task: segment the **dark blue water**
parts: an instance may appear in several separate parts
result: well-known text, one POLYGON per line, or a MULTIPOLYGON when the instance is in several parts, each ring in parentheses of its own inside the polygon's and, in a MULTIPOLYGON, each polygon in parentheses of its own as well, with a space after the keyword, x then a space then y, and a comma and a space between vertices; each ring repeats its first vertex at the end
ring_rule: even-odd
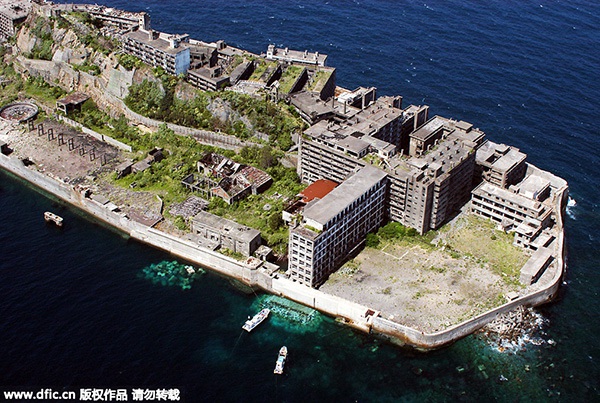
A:
POLYGON ((186 401, 584 401, 600 401, 599 234, 600 124, 597 109, 600 104, 600 5, 589 1, 431 1, 424 3, 390 1, 206 1, 105 1, 110 6, 151 13, 154 28, 170 32, 186 32, 198 40, 221 40, 256 53, 265 52, 269 43, 329 54, 328 64, 338 68, 338 84, 351 89, 361 85, 378 87, 378 95, 403 95, 405 103, 428 104, 434 114, 465 120, 484 130, 492 140, 517 146, 529 155, 529 161, 568 180, 577 205, 571 209, 567 222, 569 266, 562 299, 540 310, 549 322, 542 337, 557 344, 530 345, 514 354, 500 353, 471 336, 444 350, 425 355, 399 349, 339 326, 326 317, 317 330, 302 333, 282 320, 270 321, 250 335, 240 333, 243 320, 256 309, 257 296, 240 291, 226 280, 208 272, 188 291, 156 285, 138 276, 144 266, 173 258, 131 241, 34 192, 0 173, 0 389, 48 387, 77 391, 78 387, 179 388, 186 401), (289 347, 290 361, 282 378, 271 375, 277 352, 282 343, 289 347), (58 211, 68 222, 63 231, 46 225, 40 217, 48 209, 58 211), (500 374, 509 380, 499 383, 500 374))

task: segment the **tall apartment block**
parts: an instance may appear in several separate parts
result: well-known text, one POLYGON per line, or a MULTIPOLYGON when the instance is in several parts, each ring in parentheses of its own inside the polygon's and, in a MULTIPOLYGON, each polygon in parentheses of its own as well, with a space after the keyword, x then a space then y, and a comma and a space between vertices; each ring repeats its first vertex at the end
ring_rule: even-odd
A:
POLYGON ((306 206, 301 214, 303 220, 290 230, 289 243, 289 274, 291 279, 312 287, 316 287, 323 283, 331 273, 335 271, 350 252, 365 240, 366 234, 378 228, 383 223, 387 183, 387 174, 383 171, 367 165, 359 170, 321 199, 315 199, 306 206))
POLYGON ((438 228, 463 205, 469 200, 475 168, 475 149, 483 142, 484 134, 465 122, 458 122, 437 116, 424 123, 428 108, 412 106, 404 110, 398 109, 392 98, 383 98, 376 101, 350 118, 339 122, 332 120, 319 122, 305 131, 300 147, 299 173, 302 180, 309 183, 322 178, 341 182, 354 170, 367 165, 373 165, 389 174, 389 194, 386 203, 386 214, 390 219, 416 229, 421 233, 438 228))
POLYGON ((151 30, 149 31, 138 30, 121 35, 124 52, 137 57, 146 63, 154 67, 161 67, 171 75, 186 74, 190 65, 190 49, 187 43, 188 35, 171 35, 151 30))

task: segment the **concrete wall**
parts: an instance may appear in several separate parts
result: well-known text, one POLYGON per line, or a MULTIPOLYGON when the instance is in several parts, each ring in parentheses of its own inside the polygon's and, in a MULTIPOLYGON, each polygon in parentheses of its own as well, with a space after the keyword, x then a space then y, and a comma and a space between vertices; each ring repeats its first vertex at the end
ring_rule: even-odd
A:
POLYGON ((217 271, 234 278, 250 280, 255 279, 256 275, 251 273, 252 270, 243 263, 216 252, 210 250, 151 228, 111 211, 102 205, 90 199, 84 197, 69 185, 23 165, 19 159, 13 158, 0 154, 0 168, 3 168, 29 182, 41 189, 83 210, 92 216, 113 226, 134 238, 158 248, 167 251, 190 261, 217 271))

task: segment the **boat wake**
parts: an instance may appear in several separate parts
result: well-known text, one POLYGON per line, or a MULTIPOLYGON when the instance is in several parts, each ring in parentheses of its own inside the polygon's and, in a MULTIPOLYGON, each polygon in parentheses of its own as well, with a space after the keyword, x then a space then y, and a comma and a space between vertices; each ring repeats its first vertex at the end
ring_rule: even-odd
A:
POLYGON ((577 205, 577 204, 576 200, 569 196, 567 204, 566 211, 567 214, 571 219, 576 220, 576 217, 573 210, 577 205))

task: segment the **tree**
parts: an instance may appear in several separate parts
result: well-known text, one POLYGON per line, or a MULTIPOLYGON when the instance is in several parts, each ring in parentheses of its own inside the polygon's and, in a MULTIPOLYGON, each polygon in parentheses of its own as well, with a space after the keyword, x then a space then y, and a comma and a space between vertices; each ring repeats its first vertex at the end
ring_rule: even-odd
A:
POLYGON ((266 145, 261 148, 258 163, 261 169, 266 169, 274 165, 275 159, 273 155, 272 149, 270 146, 266 145))
POLYGON ((270 230, 274 231, 278 230, 281 225, 283 224, 283 220, 281 214, 277 213, 274 213, 269 216, 268 221, 268 226, 270 230))

